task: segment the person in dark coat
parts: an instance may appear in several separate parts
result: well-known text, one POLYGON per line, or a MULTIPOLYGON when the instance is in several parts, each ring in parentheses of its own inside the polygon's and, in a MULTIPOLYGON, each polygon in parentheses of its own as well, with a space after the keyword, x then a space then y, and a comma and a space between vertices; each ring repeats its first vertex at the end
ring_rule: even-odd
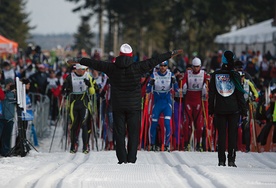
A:
POLYGON ((234 56, 233 52, 229 51, 225 51, 222 58, 222 68, 212 73, 210 82, 209 91, 209 95, 208 104, 209 115, 214 115, 214 124, 218 132, 218 154, 219 166, 225 166, 226 157, 225 153, 226 149, 226 132, 228 129, 228 166, 237 167, 235 163, 237 142, 238 124, 240 116, 241 115, 243 120, 246 120, 247 113, 245 101, 244 96, 244 91, 241 85, 241 78, 238 72, 234 70, 234 56))
POLYGON ((183 52, 182 50, 176 50, 155 56, 155 57, 134 63, 133 58, 133 52, 131 46, 128 44, 123 44, 120 48, 120 55, 116 58, 115 63, 107 62, 86 58, 78 59, 74 58, 68 61, 69 64, 74 64, 78 63, 103 72, 108 76, 111 86, 111 98, 113 110, 114 126, 116 142, 116 155, 118 159, 118 164, 127 163, 135 163, 137 158, 137 152, 139 140, 139 133, 141 118, 141 88, 140 79, 142 74, 146 73, 162 62, 169 59, 174 56, 183 52), (126 151, 125 142, 126 132, 128 136, 127 150, 126 151))
POLYGON ((5 80, 5 96, 4 100, 1 101, 0 124, 0 143, 1 141, 0 148, 0 153, 1 155, 6 157, 10 155, 11 147, 11 143, 12 133, 14 122, 15 113, 16 99, 15 81, 11 78, 9 78, 5 80))

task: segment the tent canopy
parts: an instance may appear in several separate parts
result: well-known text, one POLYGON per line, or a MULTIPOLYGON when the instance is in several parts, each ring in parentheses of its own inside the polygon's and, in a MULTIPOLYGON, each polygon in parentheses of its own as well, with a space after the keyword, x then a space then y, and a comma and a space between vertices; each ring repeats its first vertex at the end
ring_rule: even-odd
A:
POLYGON ((10 53, 14 54, 17 53, 18 45, 19 44, 15 42, 6 38, 1 35, 0 36, 0 54, 3 53, 10 53))
POLYGON ((273 19, 270 19, 265 21, 243 28, 230 32, 220 35, 216 36, 215 41, 215 43, 224 44, 249 44, 262 43, 273 42, 276 38, 276 27, 272 26, 273 19))

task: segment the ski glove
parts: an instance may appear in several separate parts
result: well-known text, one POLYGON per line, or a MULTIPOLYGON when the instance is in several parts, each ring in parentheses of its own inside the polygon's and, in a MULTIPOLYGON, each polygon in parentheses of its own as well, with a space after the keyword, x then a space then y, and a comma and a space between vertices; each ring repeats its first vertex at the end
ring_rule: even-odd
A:
POLYGON ((172 57, 177 55, 183 53, 183 50, 181 49, 177 49, 179 50, 175 50, 171 51, 171 55, 172 57))
POLYGON ((75 56, 72 60, 77 63, 80 63, 81 58, 76 57, 75 56))
POLYGON ((70 65, 72 65, 80 63, 81 58, 74 57, 71 59, 67 60, 67 63, 70 65))
POLYGON ((89 87, 91 87, 91 84, 89 80, 88 79, 84 79, 85 84, 89 87))
POLYGON ((242 125, 244 128, 248 128, 249 126, 249 122, 247 118, 244 118, 242 121, 242 125))
POLYGON ((172 76, 171 79, 171 83, 174 84, 176 83, 176 79, 175 76, 172 76))
POLYGON ((151 79, 149 82, 149 84, 153 86, 155 82, 155 79, 151 79))
POLYGON ((101 94, 100 92, 100 97, 103 98, 105 97, 106 91, 102 90, 101 94))

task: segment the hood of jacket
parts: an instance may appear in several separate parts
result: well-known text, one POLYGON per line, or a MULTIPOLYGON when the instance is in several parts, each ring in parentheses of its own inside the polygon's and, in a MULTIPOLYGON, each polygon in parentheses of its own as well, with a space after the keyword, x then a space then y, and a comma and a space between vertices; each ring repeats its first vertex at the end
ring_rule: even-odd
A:
POLYGON ((115 65, 120 68, 125 68, 130 66, 133 62, 133 58, 128 56, 119 56, 117 57, 116 58, 115 65))

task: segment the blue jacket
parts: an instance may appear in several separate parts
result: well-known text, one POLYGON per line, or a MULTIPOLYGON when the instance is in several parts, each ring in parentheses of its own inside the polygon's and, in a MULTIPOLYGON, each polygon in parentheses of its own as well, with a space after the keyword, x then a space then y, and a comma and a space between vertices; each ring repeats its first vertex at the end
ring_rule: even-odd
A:
POLYGON ((16 97, 16 96, 14 92, 8 91, 6 91, 5 94, 5 98, 2 102, 1 100, 2 110, 2 114, 0 114, 0 119, 4 119, 9 121, 14 119, 15 113, 16 97))

